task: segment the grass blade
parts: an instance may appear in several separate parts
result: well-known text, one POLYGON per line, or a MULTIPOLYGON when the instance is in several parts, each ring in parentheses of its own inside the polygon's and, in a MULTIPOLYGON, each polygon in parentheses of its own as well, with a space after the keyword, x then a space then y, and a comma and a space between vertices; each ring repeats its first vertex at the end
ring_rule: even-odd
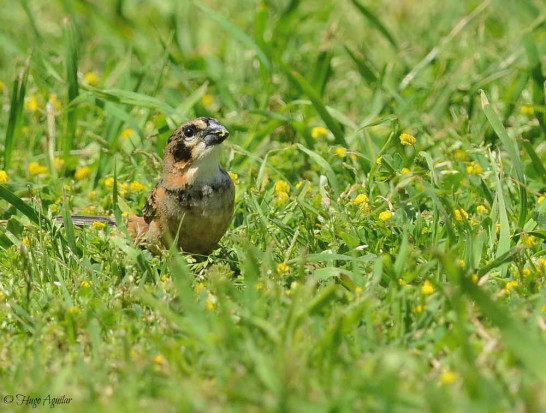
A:
POLYGON ((380 20, 380 19, 367 8, 356 0, 351 0, 352 3, 369 22, 385 37, 395 50, 398 50, 398 45, 394 37, 384 24, 380 20))

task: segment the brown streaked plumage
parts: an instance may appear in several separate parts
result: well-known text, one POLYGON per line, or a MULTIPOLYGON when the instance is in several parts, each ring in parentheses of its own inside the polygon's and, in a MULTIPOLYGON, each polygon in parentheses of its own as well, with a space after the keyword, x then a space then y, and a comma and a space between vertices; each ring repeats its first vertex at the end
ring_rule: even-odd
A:
MULTIPOLYGON (((153 190, 143 208, 143 217, 129 217, 127 222, 128 230, 137 243, 150 247, 160 245, 169 247, 175 240, 179 248, 187 252, 199 254, 209 253, 217 244, 226 231, 232 219, 235 193, 233 182, 225 170, 220 167, 219 158, 223 142, 229 135, 227 129, 214 119, 202 117, 185 123, 173 132, 164 150, 163 171, 162 178, 153 190)), ((80 217, 79 224, 92 223, 98 217, 80 217)))

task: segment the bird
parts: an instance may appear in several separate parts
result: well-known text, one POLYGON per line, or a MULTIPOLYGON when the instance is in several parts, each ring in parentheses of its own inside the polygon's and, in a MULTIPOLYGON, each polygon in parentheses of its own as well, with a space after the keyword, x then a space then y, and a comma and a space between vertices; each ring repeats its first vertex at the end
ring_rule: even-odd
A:
MULTIPOLYGON (((229 132, 218 120, 207 117, 200 117, 184 123, 171 134, 164 149, 162 177, 152 191, 142 209, 142 216, 128 216, 127 221, 127 230, 138 245, 142 245, 153 251, 160 247, 169 248, 175 242, 180 250, 193 254, 208 254, 214 249, 229 227, 234 213, 235 187, 230 175, 219 164, 224 141, 229 137, 229 132)), ((74 224, 80 226, 89 225, 97 221, 115 226, 115 219, 107 217, 73 215, 72 220, 74 224)))

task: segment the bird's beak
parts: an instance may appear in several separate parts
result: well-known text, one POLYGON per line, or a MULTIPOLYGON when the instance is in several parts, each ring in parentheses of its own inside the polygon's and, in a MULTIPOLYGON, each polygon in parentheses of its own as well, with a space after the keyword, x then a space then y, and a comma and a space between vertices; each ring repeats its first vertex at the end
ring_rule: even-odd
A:
POLYGON ((207 146, 217 145, 221 143, 229 137, 229 132, 224 126, 219 123, 215 121, 211 121, 208 126, 204 140, 207 146))

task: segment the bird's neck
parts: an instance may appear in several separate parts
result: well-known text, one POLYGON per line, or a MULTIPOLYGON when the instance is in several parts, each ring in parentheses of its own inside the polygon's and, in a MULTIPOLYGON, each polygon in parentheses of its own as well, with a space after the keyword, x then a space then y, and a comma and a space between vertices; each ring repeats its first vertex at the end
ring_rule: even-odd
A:
POLYGON ((218 181, 222 176, 219 161, 220 155, 220 151, 215 151, 204 158, 184 163, 175 163, 171 166, 165 169, 163 179, 166 186, 170 189, 181 189, 187 185, 196 186, 211 185, 218 181))

